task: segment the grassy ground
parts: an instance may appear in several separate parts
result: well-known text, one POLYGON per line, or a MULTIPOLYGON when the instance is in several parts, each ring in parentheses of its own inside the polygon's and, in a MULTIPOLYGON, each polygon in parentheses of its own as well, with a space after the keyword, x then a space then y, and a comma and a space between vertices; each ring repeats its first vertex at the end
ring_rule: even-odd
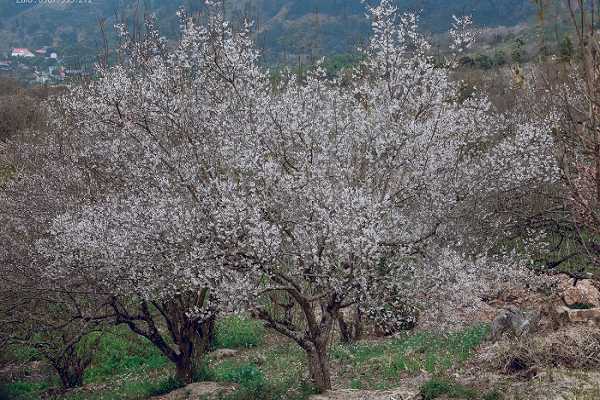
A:
MULTIPOLYGON (((442 336, 425 333, 408 334, 394 339, 366 341, 351 345, 334 344, 330 353, 335 384, 338 388, 383 389, 398 386, 402 380, 426 371, 436 378, 428 384, 432 399, 444 392, 461 391, 444 379, 452 369, 466 361, 487 334, 487 326, 477 326, 456 334, 442 336)), ((237 383, 241 388, 226 400, 304 400, 315 391, 308 385, 304 354, 299 347, 276 336, 267 335, 261 324, 233 316, 221 322, 217 329, 217 343, 219 347, 241 349, 237 357, 219 361, 209 360, 197 379, 237 383)), ((132 334, 124 328, 118 328, 103 336, 92 366, 85 373, 84 388, 50 398, 69 400, 135 400, 166 393, 178 387, 178 383, 172 378, 173 372, 172 366, 149 342, 132 334)), ((4 386, 0 399, 31 400, 40 398, 43 392, 50 393, 49 389, 58 387, 57 379, 51 376, 43 377, 33 375, 4 386)), ((15 351, 23 362, 38 357, 31 349, 21 348, 15 351)))

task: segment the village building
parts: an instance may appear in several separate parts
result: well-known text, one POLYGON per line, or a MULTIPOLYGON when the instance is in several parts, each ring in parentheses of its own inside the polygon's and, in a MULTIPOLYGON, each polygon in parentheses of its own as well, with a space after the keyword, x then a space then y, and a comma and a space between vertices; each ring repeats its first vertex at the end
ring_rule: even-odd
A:
POLYGON ((12 57, 17 57, 32 58, 36 56, 29 50, 30 49, 25 48, 14 48, 11 54, 12 57))

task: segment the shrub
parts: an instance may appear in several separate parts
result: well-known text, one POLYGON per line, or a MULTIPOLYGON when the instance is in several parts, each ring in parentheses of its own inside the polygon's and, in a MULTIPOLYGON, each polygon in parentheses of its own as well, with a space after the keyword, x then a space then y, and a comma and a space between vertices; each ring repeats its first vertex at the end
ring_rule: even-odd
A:
POLYGON ((382 306, 378 307, 369 308, 366 313, 370 320, 374 322, 377 332, 385 336, 389 336, 399 332, 413 329, 417 322, 418 316, 418 309, 412 305, 400 300, 393 302, 387 303, 382 306))
POLYGON ((215 340, 216 347, 221 348, 249 348, 259 346, 263 341, 265 330, 263 326, 260 322, 239 316, 230 316, 217 321, 215 340))

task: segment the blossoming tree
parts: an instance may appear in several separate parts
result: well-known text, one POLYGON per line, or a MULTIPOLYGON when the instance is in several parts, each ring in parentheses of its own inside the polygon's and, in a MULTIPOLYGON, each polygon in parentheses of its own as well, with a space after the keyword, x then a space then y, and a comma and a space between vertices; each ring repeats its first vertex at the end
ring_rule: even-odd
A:
POLYGON ((36 250, 36 241, 47 239, 48 227, 52 219, 84 200, 91 189, 86 178, 70 161, 62 149, 60 138, 45 132, 26 131, 0 147, 0 171, 9 173, 0 174, 0 262, 0 348, 12 344, 23 344, 37 349, 55 370, 65 388, 82 385, 84 371, 90 364, 93 351, 81 347, 82 339, 91 332, 102 329, 110 318, 110 313, 106 310, 104 293, 96 291, 96 285, 85 274, 65 279, 55 278, 47 274, 48 260, 36 250))
POLYGON ((123 40, 121 64, 99 70, 99 79, 70 89, 55 108, 56 129, 70 134, 72 155, 99 189, 94 197, 56 218, 51 227, 52 239, 38 242, 37 250, 53 261, 49 273, 61 277, 85 274, 91 276, 102 290, 111 294, 109 302, 117 322, 129 326, 131 330, 149 339, 177 368, 177 378, 189 383, 208 346, 215 318, 219 311, 231 309, 242 305, 247 282, 237 277, 245 265, 228 249, 241 233, 241 222, 227 200, 235 184, 235 169, 229 165, 239 151, 237 137, 229 132, 239 132, 240 118, 251 105, 253 88, 265 78, 255 65, 257 56, 246 31, 234 33, 213 7, 208 22, 199 26, 183 14, 182 39, 174 50, 159 36, 152 20, 146 21, 147 37, 142 41, 131 40, 124 27, 120 27, 123 40))
MULTIPOLYGON (((73 208, 54 220, 51 239, 38 242, 38 249, 54 262, 51 270, 54 275, 90 274, 111 297, 110 303, 118 321, 152 341, 177 367, 178 376, 189 383, 204 351, 212 322, 218 312, 254 301, 253 310, 270 327, 296 342, 306 352, 311 380, 322 391, 332 387, 327 353, 334 323, 342 310, 359 303, 373 304, 374 288, 386 289, 385 281, 406 275, 393 274, 397 266, 427 260, 441 249, 460 246, 456 232, 468 234, 469 226, 456 222, 475 199, 498 190, 508 190, 552 174, 552 143, 546 134, 546 120, 533 130, 523 128, 508 132, 502 128, 506 118, 495 114, 484 96, 460 97, 460 83, 451 79, 452 60, 444 65, 434 63, 428 42, 418 33, 416 16, 398 14, 390 0, 382 0, 380 5, 369 9, 373 27, 373 36, 350 83, 329 79, 319 66, 305 78, 289 74, 274 88, 259 63, 247 29, 235 34, 214 6, 204 26, 185 18, 181 39, 172 50, 148 23, 148 38, 140 42, 124 40, 122 64, 100 70, 99 80, 72 89, 61 101, 58 129, 71 133, 73 155, 100 190, 84 204, 73 208), (272 304, 265 306, 265 297, 278 305, 298 310, 300 318, 279 318, 272 304), (171 337, 168 341, 155 318, 161 317, 171 337), (531 162, 514 162, 527 153, 531 162)), ((455 54, 471 42, 468 20, 457 19, 451 33, 455 54)))
MULTIPOLYGON (((460 83, 451 79, 452 59, 444 66, 436 65, 429 53, 430 45, 417 31, 416 16, 399 14, 390 1, 383 0, 378 7, 369 8, 373 29, 370 45, 364 50, 364 62, 357 67, 349 87, 336 80, 327 80, 325 73, 318 68, 303 81, 293 76, 282 82, 252 125, 254 154, 241 167, 244 174, 248 244, 269 280, 258 294, 283 293, 287 303, 298 308, 302 317, 299 321, 278 318, 271 307, 257 307, 257 313, 269 326, 292 339, 306 351, 312 382, 323 391, 331 387, 327 351, 335 319, 341 310, 358 303, 368 304, 375 288, 386 288, 382 283, 393 278, 394 266, 415 262, 438 252, 443 258, 443 248, 461 244, 456 235, 462 226, 455 221, 479 192, 486 193, 518 187, 536 180, 553 179, 552 139, 547 135, 547 125, 544 120, 537 129, 528 129, 531 125, 507 133, 503 127, 504 117, 493 113, 487 100, 480 95, 460 100, 460 83), (527 153, 531 163, 518 160, 527 153)), ((467 20, 458 19, 451 33, 456 53, 470 42, 467 20)))

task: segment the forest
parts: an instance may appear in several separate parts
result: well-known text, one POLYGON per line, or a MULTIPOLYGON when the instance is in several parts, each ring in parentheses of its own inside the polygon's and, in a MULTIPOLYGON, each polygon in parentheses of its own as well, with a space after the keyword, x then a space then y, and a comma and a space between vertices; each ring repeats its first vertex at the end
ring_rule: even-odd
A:
MULTIPOLYGON (((477 26, 476 15, 449 15, 445 34, 422 28, 419 16, 389 0, 361 4, 368 32, 365 43, 344 60, 318 56, 302 65, 268 64, 256 22, 237 18, 222 0, 209 0, 200 13, 193 7, 174 9, 179 34, 165 37, 158 14, 145 14, 142 26, 121 21, 114 25, 115 42, 105 40, 98 53, 94 74, 59 85, 29 85, 0 75, 0 400, 115 400, 495 400, 600 399, 600 122, 596 120, 600 103, 600 3, 595 0, 533 1, 527 6, 532 15, 526 28, 477 26)), ((440 2, 424 2, 437 16, 448 12, 440 2)))

